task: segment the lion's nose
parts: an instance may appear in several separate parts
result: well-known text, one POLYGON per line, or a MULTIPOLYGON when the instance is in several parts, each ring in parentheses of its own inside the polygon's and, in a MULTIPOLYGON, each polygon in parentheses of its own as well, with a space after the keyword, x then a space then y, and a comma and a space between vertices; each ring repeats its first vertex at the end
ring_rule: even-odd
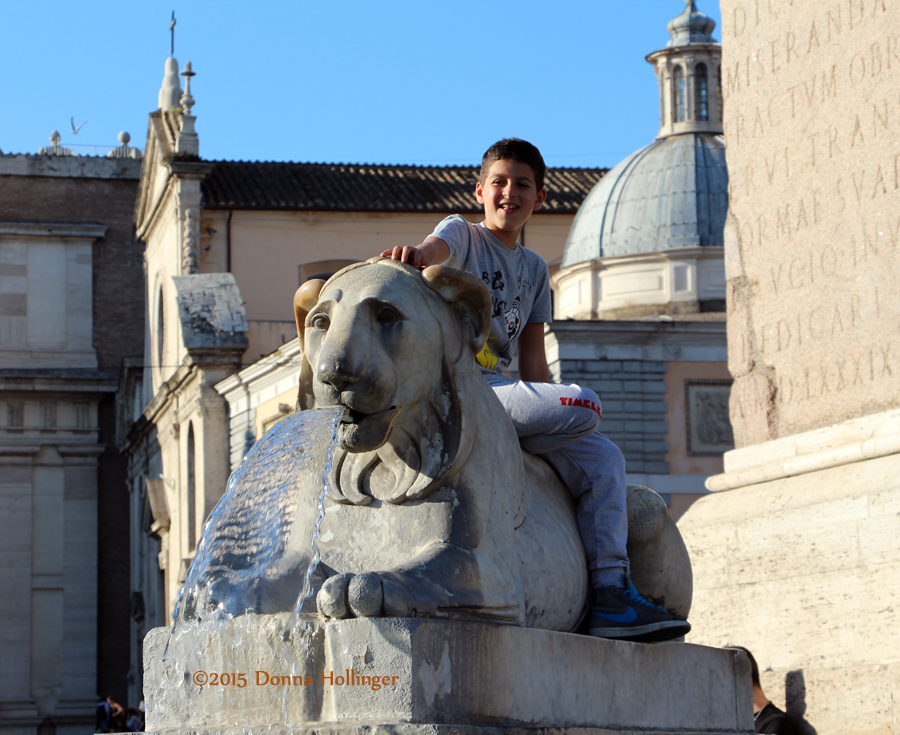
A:
POLYGON ((331 386, 339 393, 343 392, 362 380, 366 376, 367 366, 366 361, 357 355, 351 354, 345 350, 331 350, 327 349, 320 352, 317 374, 320 381, 331 386))

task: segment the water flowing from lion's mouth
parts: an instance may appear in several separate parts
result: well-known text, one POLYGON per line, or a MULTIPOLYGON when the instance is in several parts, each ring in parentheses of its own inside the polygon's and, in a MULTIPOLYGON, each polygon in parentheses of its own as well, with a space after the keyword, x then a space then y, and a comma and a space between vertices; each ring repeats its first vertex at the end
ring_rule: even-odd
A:
MULTIPOLYGON (((283 628, 270 639, 267 650, 253 653, 266 654, 293 673, 311 672, 310 642, 316 631, 311 600, 316 588, 315 574, 319 563, 318 539, 325 513, 325 497, 344 407, 330 407, 291 414, 270 430, 250 451, 230 478, 225 493, 207 521, 173 613, 174 624, 162 657, 174 675, 172 686, 200 686, 184 672, 213 669, 215 662, 204 658, 209 652, 198 640, 217 640, 217 644, 233 650, 244 645, 242 617, 281 611, 287 614, 262 616, 283 628)), ((219 686, 201 717, 222 713, 235 705, 228 699, 227 686, 219 686)), ((286 686, 282 703, 282 719, 289 725, 301 715, 291 708, 286 686)))
POLYGON ((324 514, 324 504, 331 462, 345 408, 337 406, 294 413, 284 419, 255 444, 229 480, 226 491, 207 521, 173 613, 173 637, 181 625, 190 622, 226 621, 241 615, 270 612, 274 609, 294 610, 291 623, 296 626, 298 614, 314 592, 313 576, 319 561, 317 542, 324 514), (317 513, 297 512, 298 502, 317 508, 317 513), (311 487, 317 497, 298 497, 300 491, 311 487), (309 481, 314 477, 320 478, 316 484, 309 481))

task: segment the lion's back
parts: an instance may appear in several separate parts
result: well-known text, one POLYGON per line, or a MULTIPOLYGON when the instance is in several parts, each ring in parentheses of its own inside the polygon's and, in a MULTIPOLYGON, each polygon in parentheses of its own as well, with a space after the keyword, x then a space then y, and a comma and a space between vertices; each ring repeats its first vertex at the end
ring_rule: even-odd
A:
POLYGON ((516 544, 519 551, 525 583, 526 623, 528 627, 565 631, 572 631, 581 620, 586 606, 588 580, 585 554, 577 526, 574 501, 556 473, 544 460, 523 452, 524 476, 527 505, 524 520, 516 532, 516 544))

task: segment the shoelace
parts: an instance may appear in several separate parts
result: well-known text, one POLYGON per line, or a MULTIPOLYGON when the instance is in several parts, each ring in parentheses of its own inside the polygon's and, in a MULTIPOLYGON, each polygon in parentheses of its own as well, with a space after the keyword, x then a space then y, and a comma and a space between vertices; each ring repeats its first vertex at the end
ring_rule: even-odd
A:
POLYGON ((629 575, 627 579, 628 585, 625 592, 625 596, 631 601, 650 609, 654 609, 667 612, 665 609, 650 602, 645 599, 638 593, 631 580, 629 575))

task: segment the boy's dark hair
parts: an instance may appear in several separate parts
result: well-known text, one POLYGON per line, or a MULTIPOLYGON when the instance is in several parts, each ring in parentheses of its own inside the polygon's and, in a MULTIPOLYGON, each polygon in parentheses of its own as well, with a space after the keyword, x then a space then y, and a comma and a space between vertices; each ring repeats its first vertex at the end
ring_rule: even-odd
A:
POLYGON ((546 171, 546 166, 538 148, 526 141, 516 138, 508 138, 499 141, 492 145, 485 153, 482 160, 482 164, 478 180, 483 184, 492 164, 499 160, 510 160, 529 165, 534 173, 537 192, 543 190, 546 171))
POLYGON ((758 666, 754 657, 750 651, 745 647, 734 645, 729 645, 727 648, 744 652, 747 656, 749 660, 751 668, 751 675, 753 686, 761 687, 758 666))

